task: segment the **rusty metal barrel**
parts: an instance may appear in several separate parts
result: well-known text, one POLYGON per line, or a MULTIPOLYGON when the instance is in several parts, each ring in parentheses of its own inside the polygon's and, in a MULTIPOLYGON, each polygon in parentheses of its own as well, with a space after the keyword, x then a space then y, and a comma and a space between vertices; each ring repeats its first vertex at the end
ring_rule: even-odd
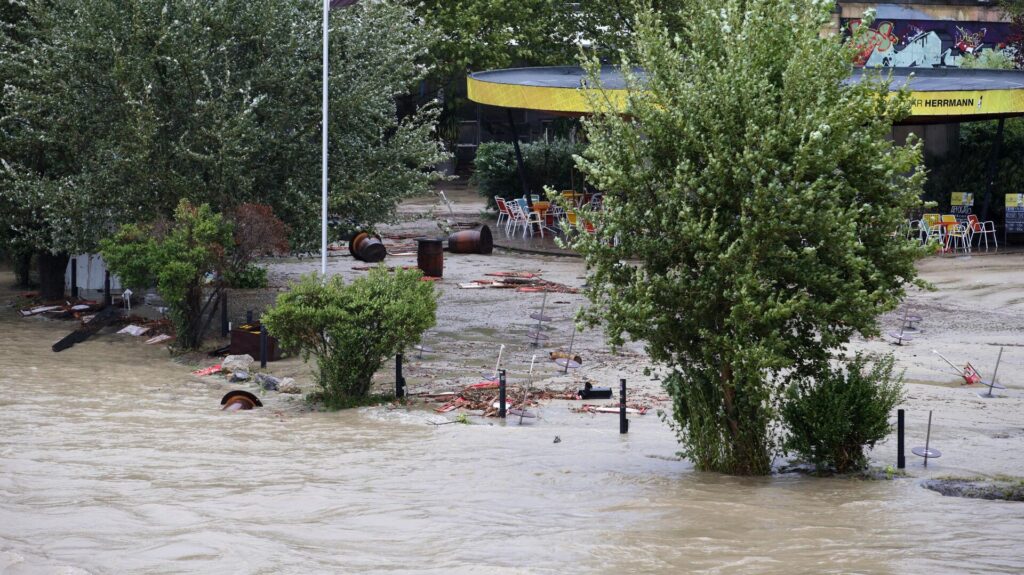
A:
POLYGON ((450 252, 464 254, 480 254, 487 255, 492 253, 493 249, 493 241, 492 234, 488 226, 482 225, 480 228, 456 232, 450 235, 448 239, 448 248, 450 252))
POLYGON ((232 411, 245 410, 250 410, 256 407, 262 407, 263 405, 260 399, 250 392, 243 390, 231 390, 221 399, 222 410, 232 411))
POLYGON ((416 240, 418 244, 417 255, 417 267, 423 272, 425 276, 438 277, 443 277, 443 240, 435 238, 421 238, 416 240))
POLYGON ((371 236, 365 232, 360 232, 353 237, 349 243, 349 247, 350 251, 355 258, 362 261, 370 263, 374 263, 382 261, 387 255, 386 249, 379 236, 371 236))

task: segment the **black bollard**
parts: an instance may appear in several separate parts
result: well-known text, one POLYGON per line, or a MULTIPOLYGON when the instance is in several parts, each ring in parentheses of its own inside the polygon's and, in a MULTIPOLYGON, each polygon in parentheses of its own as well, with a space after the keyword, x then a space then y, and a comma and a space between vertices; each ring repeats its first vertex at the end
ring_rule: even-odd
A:
POLYGON ((628 433, 629 421, 626 416, 626 379, 620 379, 620 393, 619 412, 620 434, 624 434, 628 433))
POLYGON ((74 299, 79 297, 79 292, 77 278, 77 264, 76 259, 72 258, 70 271, 71 295, 74 299))
POLYGON ((396 397, 401 398, 405 396, 405 381, 402 372, 403 354, 396 354, 396 397))
POLYGON ((898 412, 897 435, 897 448, 898 452, 897 457, 897 469, 905 469, 904 438, 905 413, 904 409, 899 409, 898 412))
POLYGON ((499 406, 498 417, 504 419, 506 416, 506 371, 503 369, 499 371, 499 406))
POLYGON ((106 308, 112 306, 111 282, 110 278, 110 274, 109 270, 105 270, 104 287, 104 304, 106 308))
POLYGON ((229 333, 228 310, 228 297, 226 292, 222 292, 220 297, 221 315, 221 331, 222 337, 227 337, 229 333))
POLYGON ((267 362, 267 358, 268 338, 266 328, 264 325, 261 325, 260 330, 260 362, 261 368, 266 368, 267 362))
POLYGON ((254 310, 250 309, 246 311, 246 324, 250 326, 253 322, 253 311, 254 310))

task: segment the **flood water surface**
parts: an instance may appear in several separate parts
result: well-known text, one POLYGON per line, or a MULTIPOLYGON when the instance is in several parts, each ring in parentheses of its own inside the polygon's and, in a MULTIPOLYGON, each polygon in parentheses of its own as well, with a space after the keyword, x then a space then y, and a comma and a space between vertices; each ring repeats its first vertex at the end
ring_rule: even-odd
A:
POLYGON ((916 480, 871 481, 783 476, 748 480, 694 472, 690 464, 675 458, 676 438, 655 415, 633 416, 629 436, 619 436, 616 415, 573 415, 562 402, 541 409, 542 419, 530 425, 429 425, 437 417, 424 409, 391 411, 381 408, 318 414, 269 408, 236 414, 218 411, 225 388, 193 377, 165 353, 125 336, 100 336, 57 355, 48 348, 70 324, 17 318, 10 310, 0 310, 0 572, 13 573, 466 573, 905 573, 1024 572, 1024 504, 946 498, 921 488, 916 480))

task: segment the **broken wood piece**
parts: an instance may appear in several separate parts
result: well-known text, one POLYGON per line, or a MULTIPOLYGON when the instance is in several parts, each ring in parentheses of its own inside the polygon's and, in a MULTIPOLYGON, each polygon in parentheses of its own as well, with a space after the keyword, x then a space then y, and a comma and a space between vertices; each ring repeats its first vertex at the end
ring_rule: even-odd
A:
POLYGON ((51 349, 55 352, 59 352, 69 348, 78 343, 83 342, 109 324, 122 317, 121 309, 110 306, 105 308, 101 311, 88 319, 83 319, 83 324, 75 330, 54 344, 51 349))

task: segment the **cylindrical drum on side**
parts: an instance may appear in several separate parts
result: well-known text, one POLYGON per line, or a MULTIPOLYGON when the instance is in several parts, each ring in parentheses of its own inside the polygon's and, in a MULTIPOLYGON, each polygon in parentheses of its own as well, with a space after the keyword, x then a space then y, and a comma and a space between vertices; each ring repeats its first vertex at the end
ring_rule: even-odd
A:
POLYGON ((378 236, 371 236, 365 232, 360 232, 351 239, 349 245, 350 251, 355 258, 368 263, 376 263, 384 260, 387 254, 385 247, 378 236))
POLYGON ((448 248, 450 252, 463 254, 468 253, 487 255, 492 253, 493 249, 493 240, 491 232, 488 226, 484 225, 479 228, 461 231, 451 234, 448 239, 448 248))
POLYGON ((417 239, 418 244, 417 255, 417 266, 423 272, 425 276, 438 277, 443 277, 443 240, 439 239, 425 238, 423 239, 417 239))

